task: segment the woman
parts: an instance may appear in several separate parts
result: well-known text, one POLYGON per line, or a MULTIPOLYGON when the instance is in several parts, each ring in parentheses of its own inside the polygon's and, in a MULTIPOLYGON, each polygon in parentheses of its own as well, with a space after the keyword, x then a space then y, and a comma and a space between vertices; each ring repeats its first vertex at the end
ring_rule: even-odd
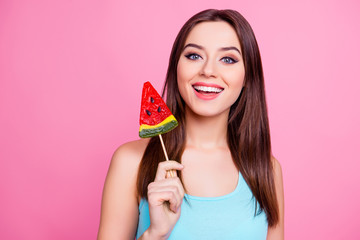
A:
POLYGON ((113 156, 104 187, 101 217, 98 239, 191 239, 283 239, 284 217, 282 174, 280 164, 271 154, 269 127, 266 107, 262 66, 260 55, 255 37, 249 24, 238 12, 231 10, 216 10, 210 9, 197 14, 187 21, 178 34, 172 49, 163 95, 166 91, 167 104, 179 122, 179 127, 163 136, 171 161, 165 161, 158 138, 144 139, 124 144, 117 149, 113 156), (170 170, 177 170, 175 177, 170 177, 170 170))

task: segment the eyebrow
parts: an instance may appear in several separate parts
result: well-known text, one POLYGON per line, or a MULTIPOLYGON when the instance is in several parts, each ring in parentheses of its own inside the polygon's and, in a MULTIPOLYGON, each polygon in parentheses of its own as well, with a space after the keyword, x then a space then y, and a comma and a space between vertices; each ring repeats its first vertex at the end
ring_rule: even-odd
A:
MULTIPOLYGON (((240 55, 241 57, 242 55, 239 49, 233 46, 229 46, 231 47, 223 47, 218 50, 222 51, 226 51, 233 50, 237 51, 240 55)), ((204 50, 204 47, 201 46, 193 43, 190 43, 186 45, 183 49, 183 50, 187 48, 188 47, 192 47, 202 50, 204 50)))

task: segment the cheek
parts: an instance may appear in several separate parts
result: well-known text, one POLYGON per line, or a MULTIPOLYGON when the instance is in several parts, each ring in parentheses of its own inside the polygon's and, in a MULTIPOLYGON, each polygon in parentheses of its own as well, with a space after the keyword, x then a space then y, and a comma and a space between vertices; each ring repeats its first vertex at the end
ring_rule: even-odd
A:
POLYGON ((186 67, 185 67, 183 62, 180 60, 179 60, 177 68, 177 82, 180 94, 184 100, 185 88, 185 84, 187 76, 186 71, 185 72, 186 67))
POLYGON ((245 76, 245 73, 243 69, 237 69, 233 71, 228 71, 227 70, 225 80, 226 78, 229 85, 230 85, 235 89, 241 89, 243 85, 245 76))
POLYGON ((184 97, 184 94, 186 94, 186 91, 189 91, 189 86, 191 86, 192 85, 188 83, 194 78, 195 74, 196 76, 196 72, 193 67, 193 66, 185 61, 180 59, 178 63, 177 70, 177 81, 179 90, 181 95, 184 97))
POLYGON ((227 71, 226 73, 226 77, 227 83, 229 87, 230 92, 229 93, 229 100, 233 105, 236 100, 237 100, 242 90, 244 82, 245 74, 245 72, 241 69, 236 69, 238 70, 231 71, 227 71))
POLYGON ((177 80, 179 85, 179 82, 182 82, 184 78, 184 69, 183 71, 184 67, 182 62, 181 59, 178 63, 177 70, 177 80))
POLYGON ((199 71, 198 68, 197 64, 192 63, 182 58, 180 58, 177 68, 177 76, 178 82, 187 82, 194 78, 198 72, 199 71))

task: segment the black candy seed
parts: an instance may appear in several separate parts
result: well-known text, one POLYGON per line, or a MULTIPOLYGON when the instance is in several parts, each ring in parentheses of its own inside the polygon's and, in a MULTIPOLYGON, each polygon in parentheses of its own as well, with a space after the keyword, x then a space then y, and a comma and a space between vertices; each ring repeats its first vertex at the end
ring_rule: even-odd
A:
POLYGON ((159 106, 157 110, 160 114, 161 111, 161 107, 159 106))
POLYGON ((154 103, 154 100, 151 96, 150 99, 151 103, 154 103))
POLYGON ((151 113, 149 110, 148 110, 146 110, 147 115, 149 115, 150 117, 151 113))

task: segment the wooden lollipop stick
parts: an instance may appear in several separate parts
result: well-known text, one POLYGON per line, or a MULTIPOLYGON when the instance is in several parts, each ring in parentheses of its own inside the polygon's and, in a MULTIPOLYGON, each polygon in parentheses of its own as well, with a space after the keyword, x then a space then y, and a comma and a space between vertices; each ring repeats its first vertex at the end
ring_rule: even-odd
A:
POLYGON ((161 134, 157 135, 159 136, 161 143, 164 153, 166 160, 169 161, 169 160, 165 146, 162 138, 161 134))
MULTIPOLYGON (((169 160, 165 146, 162 138, 161 134, 157 135, 159 136, 161 142, 162 148, 163 149, 166 160, 166 161, 170 161, 169 160)), ((174 170, 169 170, 168 173, 169 173, 171 177, 174 177, 174 175, 175 177, 174 170)))

